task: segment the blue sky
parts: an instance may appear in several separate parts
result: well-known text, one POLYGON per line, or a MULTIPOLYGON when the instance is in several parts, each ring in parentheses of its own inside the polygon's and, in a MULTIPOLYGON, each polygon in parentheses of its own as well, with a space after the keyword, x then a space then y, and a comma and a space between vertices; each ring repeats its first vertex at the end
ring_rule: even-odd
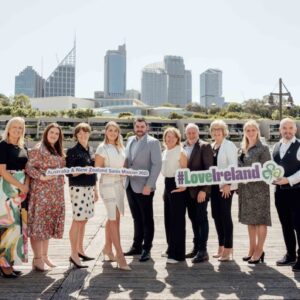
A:
POLYGON ((57 59, 61 60, 72 47, 75 33, 77 38, 77 60, 76 97, 92 97, 95 90, 103 90, 104 55, 107 49, 115 49, 126 40, 127 52, 127 88, 140 89, 142 67, 153 62, 162 61, 164 55, 176 55, 183 56, 186 68, 192 70, 193 82, 193 101, 199 101, 199 74, 209 68, 220 68, 223 72, 223 93, 227 101, 240 101, 251 98, 259 98, 275 89, 278 78, 282 77, 284 82, 294 97, 296 103, 300 105, 300 16, 300 1, 294 0, 180 0, 104 0, 12 0, 1 3, 0 34, 1 39, 0 50, 0 92, 11 96, 14 92, 14 76, 30 64, 46 78, 57 65, 57 59))

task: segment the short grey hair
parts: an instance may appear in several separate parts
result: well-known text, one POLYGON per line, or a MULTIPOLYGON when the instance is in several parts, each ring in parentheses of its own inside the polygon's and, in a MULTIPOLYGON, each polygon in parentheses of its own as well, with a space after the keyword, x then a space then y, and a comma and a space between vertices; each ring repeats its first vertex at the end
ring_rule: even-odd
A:
POLYGON ((280 122, 280 129, 287 123, 292 123, 294 128, 297 128, 296 123, 293 119, 287 117, 287 118, 282 119, 280 122))
POLYGON ((185 129, 185 133, 186 133, 188 129, 192 128, 196 129, 198 133, 200 133, 199 128, 195 123, 188 123, 188 124, 185 129))

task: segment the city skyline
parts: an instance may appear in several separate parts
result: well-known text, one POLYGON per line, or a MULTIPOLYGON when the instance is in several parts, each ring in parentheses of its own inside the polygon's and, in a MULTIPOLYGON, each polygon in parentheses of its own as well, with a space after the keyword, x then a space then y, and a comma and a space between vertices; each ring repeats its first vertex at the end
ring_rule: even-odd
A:
POLYGON ((227 101, 241 101, 251 98, 260 98, 273 91, 280 76, 291 92, 296 104, 300 104, 300 86, 297 71, 300 66, 300 42, 297 38, 300 28, 300 21, 296 13, 300 7, 299 2, 287 0, 283 6, 280 0, 252 1, 241 2, 236 0, 220 1, 190 1, 183 5, 181 1, 168 1, 160 2, 156 0, 143 3, 131 0, 124 2, 115 0, 103 3, 96 1, 45 1, 41 2, 34 0, 22 1, 14 0, 1 6, 5 17, 0 20, 0 34, 4 41, 0 50, 0 64, 2 71, 0 75, 0 92, 9 96, 14 94, 14 77, 27 66, 33 66, 36 71, 43 76, 51 72, 69 48, 76 32, 77 42, 76 97, 93 97, 94 91, 103 89, 104 81, 104 64, 103 59, 106 51, 126 42, 127 52, 127 89, 141 89, 141 73, 144 66, 166 55, 180 56, 184 58, 186 69, 193 71, 193 102, 199 102, 199 75, 210 67, 223 70, 223 95, 227 101), (104 13, 99 18, 99 12, 115 11, 113 21, 109 13, 104 13), (154 19, 145 19, 145 15, 154 15, 154 19), (171 8, 173 14, 165 14, 171 8), (161 18, 165 22, 155 22, 161 18), (128 18, 131 13, 134 18, 128 18))

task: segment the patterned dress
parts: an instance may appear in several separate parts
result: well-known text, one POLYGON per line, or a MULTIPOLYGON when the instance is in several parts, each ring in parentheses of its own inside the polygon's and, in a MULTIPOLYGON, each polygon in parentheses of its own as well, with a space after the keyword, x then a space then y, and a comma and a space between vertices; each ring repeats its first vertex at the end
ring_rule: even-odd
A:
MULTIPOLYGON (((270 190, 269 185, 262 181, 258 181, 260 182, 238 183, 239 209, 239 222, 248 225, 264 225, 271 226, 270 201, 270 190)), ((253 163, 258 162, 262 164, 267 161, 272 159, 271 158, 268 146, 263 145, 259 140, 256 145, 250 148, 246 154, 243 154, 241 150, 239 152, 238 166, 241 167, 251 166, 253 163)))
POLYGON ((63 168, 65 165, 65 159, 58 155, 52 155, 43 144, 39 144, 29 152, 29 159, 26 168, 26 173, 31 177, 30 186, 28 218, 28 233, 29 237, 39 240, 47 240, 51 238, 62 238, 64 229, 65 210, 64 191, 64 176, 55 176, 54 179, 47 181, 41 181, 40 176, 45 174, 47 169, 63 168))
MULTIPOLYGON (((14 186, 1 177, 0 178, 0 267, 9 267, 12 265, 17 265, 28 261, 27 225, 27 200, 25 195, 20 194, 20 191, 14 186)), ((0 164, 4 164, 13 177, 23 184, 25 180, 25 175, 23 170, 27 161, 27 150, 14 145, 10 144, 3 140, 0 144, 0 151, 1 155, 0 164)))

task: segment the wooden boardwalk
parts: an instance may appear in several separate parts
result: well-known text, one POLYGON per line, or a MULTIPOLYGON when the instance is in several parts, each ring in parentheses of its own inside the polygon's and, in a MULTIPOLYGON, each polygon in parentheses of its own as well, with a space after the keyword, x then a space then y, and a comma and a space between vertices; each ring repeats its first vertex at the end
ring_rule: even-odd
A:
MULTIPOLYGON (((102 263, 100 252, 103 246, 104 236, 105 209, 101 202, 97 203, 96 210, 96 216, 88 222, 86 233, 86 251, 88 255, 95 256, 97 260, 89 262, 89 268, 81 270, 70 269, 68 263, 70 248, 68 238, 68 232, 71 220, 71 207, 67 196, 66 201, 67 212, 64 238, 60 240, 52 240, 50 247, 50 256, 60 266, 44 273, 31 272, 30 264, 26 264, 19 268, 24 272, 23 276, 16 280, 12 280, 0 278, 0 299, 155 299, 300 299, 300 274, 294 274, 290 267, 277 267, 274 262, 283 255, 285 251, 280 225, 272 199, 272 219, 273 225, 269 230, 265 249, 266 255, 265 259, 266 263, 252 266, 242 261, 242 256, 246 255, 248 250, 247 227, 237 222, 237 199, 234 195, 233 204, 234 234, 234 262, 221 263, 211 257, 209 262, 193 265, 189 259, 176 265, 166 265, 166 259, 160 256, 166 248, 163 220, 163 204, 162 200, 163 180, 161 176, 158 181, 158 189, 156 193, 154 202, 155 212, 155 231, 154 246, 152 250, 152 260, 142 264, 135 258, 128 260, 133 270, 129 272, 116 269, 116 263, 102 263)), ((130 212, 126 201, 126 211, 121 224, 123 250, 131 246, 133 228, 130 212)), ((217 250, 217 237, 209 209, 210 230, 208 248, 210 255, 217 250)), ((190 222, 187 218, 187 250, 192 249, 190 222)))

